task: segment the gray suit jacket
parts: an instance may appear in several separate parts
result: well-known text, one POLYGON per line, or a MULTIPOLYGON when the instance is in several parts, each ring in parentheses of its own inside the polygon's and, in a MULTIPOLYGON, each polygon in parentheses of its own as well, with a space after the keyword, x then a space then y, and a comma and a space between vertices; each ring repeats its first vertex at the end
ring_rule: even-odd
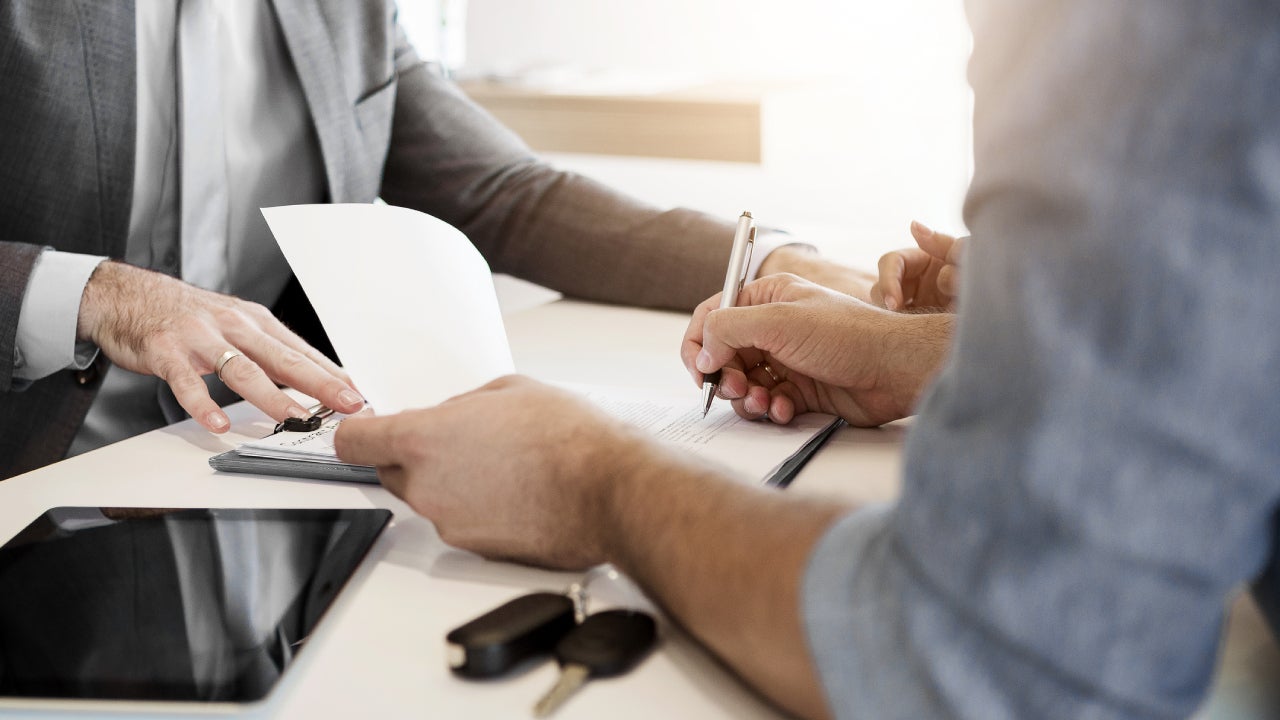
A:
MULTIPOLYGON (((718 290, 732 232, 731 225, 688 210, 661 211, 629 200, 593 181, 543 165, 519 139, 467 99, 419 59, 398 24, 393 0, 271 0, 308 104, 323 157, 331 202, 368 202, 379 196, 392 204, 416 208, 446 220, 466 233, 498 272, 507 272, 581 298, 658 307, 688 308, 718 290)), ((18 392, 12 381, 17 318, 31 269, 43 247, 118 257, 124 256, 133 181, 136 99, 134 0, 7 0, 0 8, 0 294, 0 479, 60 459, 88 409, 107 363, 103 359, 87 371, 58 373, 18 392)))

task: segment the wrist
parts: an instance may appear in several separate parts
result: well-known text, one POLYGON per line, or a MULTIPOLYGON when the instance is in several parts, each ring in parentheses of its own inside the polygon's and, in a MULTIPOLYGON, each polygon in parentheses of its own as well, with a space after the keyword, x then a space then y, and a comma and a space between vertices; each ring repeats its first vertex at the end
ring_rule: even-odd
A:
POLYGON ((907 314, 894 313, 888 316, 884 341, 885 357, 881 365, 885 374, 880 381, 889 392, 904 417, 912 414, 919 398, 945 361, 949 350, 955 315, 948 313, 929 313, 907 314))
POLYGON ((805 269, 812 269, 813 262, 818 256, 816 249, 809 245, 794 243, 780 246, 774 249, 764 258, 759 267, 757 277, 782 273, 788 273, 805 276, 805 269))
POLYGON ((758 270, 758 277, 783 273, 793 274, 817 284, 854 297, 865 302, 870 302, 870 290, 877 280, 876 275, 837 263, 823 256, 812 246, 801 244, 791 244, 777 248, 764 259, 758 270))
POLYGON ((97 343, 98 329, 102 322, 102 308, 110 303, 110 289, 115 283, 122 264, 109 260, 100 263, 90 275, 82 293, 78 316, 76 337, 77 341, 97 343))

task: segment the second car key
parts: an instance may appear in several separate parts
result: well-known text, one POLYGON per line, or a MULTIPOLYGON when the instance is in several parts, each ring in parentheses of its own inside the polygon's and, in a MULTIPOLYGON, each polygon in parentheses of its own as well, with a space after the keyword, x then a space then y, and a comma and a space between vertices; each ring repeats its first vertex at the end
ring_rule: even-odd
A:
POLYGON ((536 705, 533 712, 536 717, 544 717, 552 713, 580 688, 587 680, 617 676, 628 671, 645 658, 655 645, 657 638, 656 624, 652 615, 632 610, 615 609, 591 614, 556 645, 554 654, 561 667, 561 673, 555 685, 536 705))

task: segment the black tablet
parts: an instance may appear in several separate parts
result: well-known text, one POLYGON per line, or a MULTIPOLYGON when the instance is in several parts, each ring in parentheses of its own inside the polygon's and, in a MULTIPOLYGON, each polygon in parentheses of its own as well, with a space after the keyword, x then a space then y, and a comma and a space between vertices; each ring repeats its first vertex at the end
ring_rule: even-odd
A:
POLYGON ((0 549, 0 699, 191 701, 207 703, 246 703, 263 699, 282 675, 392 516, 388 510, 76 508, 49 509, 0 549))

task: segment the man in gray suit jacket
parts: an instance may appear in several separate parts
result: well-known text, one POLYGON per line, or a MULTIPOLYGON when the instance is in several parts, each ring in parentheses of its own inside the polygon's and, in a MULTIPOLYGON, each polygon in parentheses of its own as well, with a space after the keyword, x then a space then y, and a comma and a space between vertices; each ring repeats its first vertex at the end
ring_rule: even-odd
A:
MULTIPOLYGON (((393 1, 278 0, 222 5, 203 0, 152 3, 13 0, 0 7, 0 307, 0 478, 63 458, 74 440, 82 450, 174 420, 179 406, 214 433, 230 425, 202 378, 216 370, 229 387, 278 420, 305 412, 275 386, 286 383, 345 411, 362 404, 340 369, 270 315, 291 277, 256 208, 297 202, 371 202, 377 197, 438 216, 465 231, 494 268, 581 298, 687 310, 719 286, 732 232, 728 224, 688 210, 660 211, 539 161, 521 141, 459 93, 418 57, 397 22, 393 1)), ((759 272, 791 271, 836 282, 853 277, 790 246, 772 252, 759 272)))

